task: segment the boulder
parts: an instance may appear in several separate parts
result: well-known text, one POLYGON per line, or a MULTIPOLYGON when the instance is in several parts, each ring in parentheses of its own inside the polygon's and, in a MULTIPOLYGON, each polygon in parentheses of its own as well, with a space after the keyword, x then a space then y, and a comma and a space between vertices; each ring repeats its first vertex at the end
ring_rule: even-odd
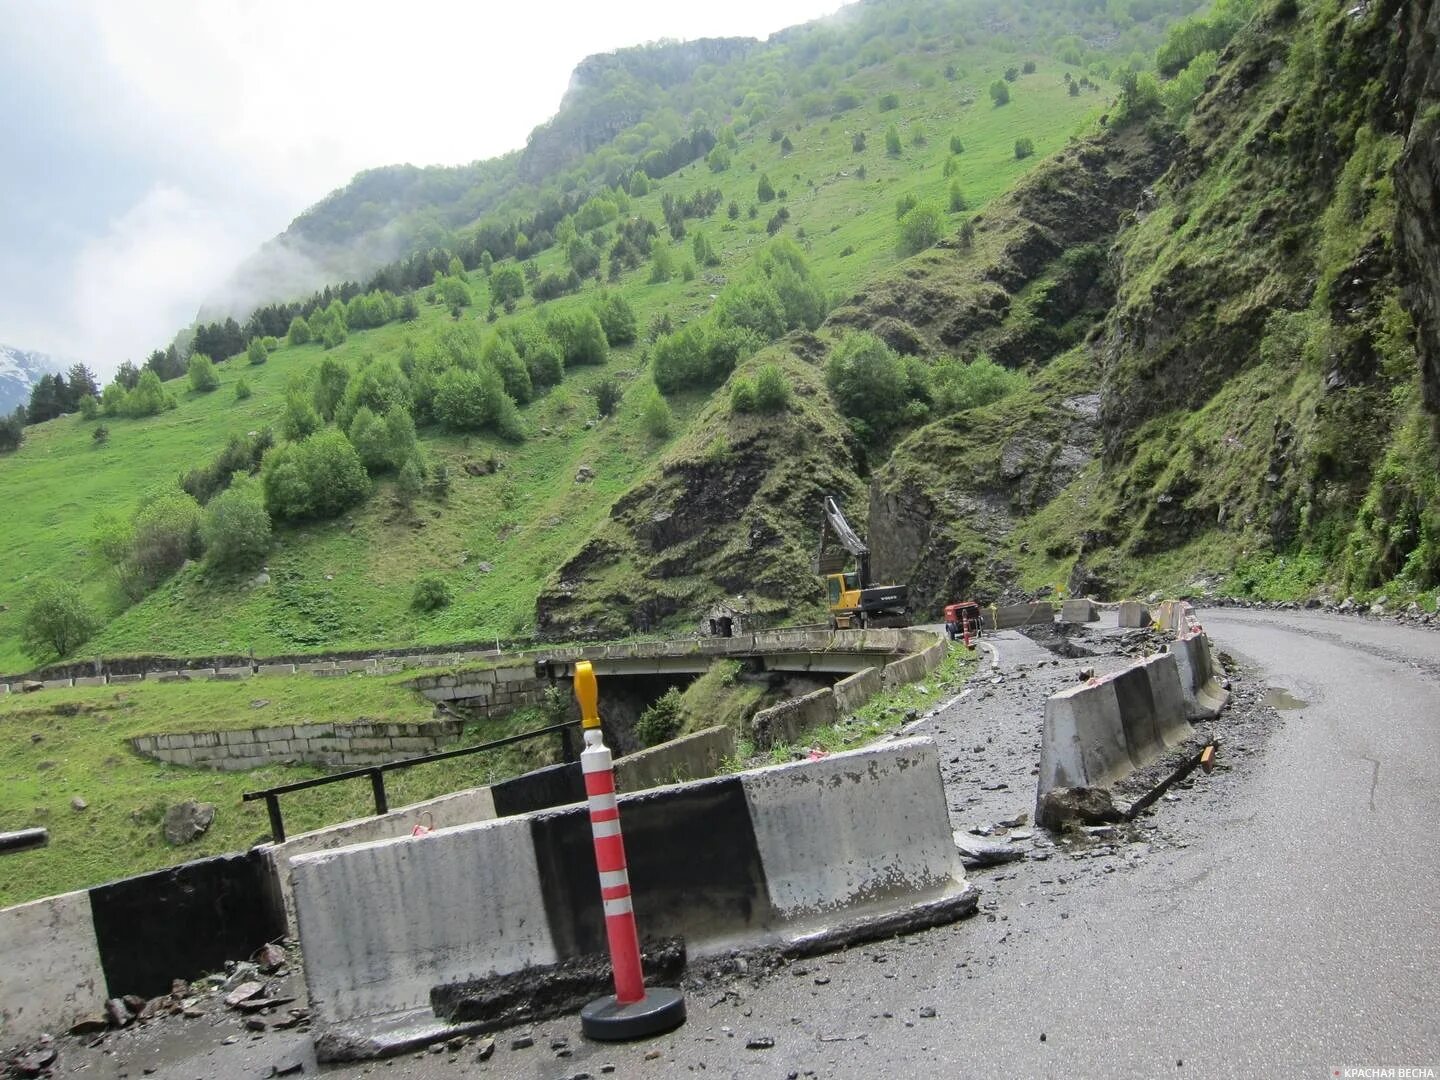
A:
POLYGON ((163 832, 167 843, 177 846, 192 842, 205 833, 213 822, 216 808, 213 804, 200 803, 190 799, 168 808, 163 820, 163 832))

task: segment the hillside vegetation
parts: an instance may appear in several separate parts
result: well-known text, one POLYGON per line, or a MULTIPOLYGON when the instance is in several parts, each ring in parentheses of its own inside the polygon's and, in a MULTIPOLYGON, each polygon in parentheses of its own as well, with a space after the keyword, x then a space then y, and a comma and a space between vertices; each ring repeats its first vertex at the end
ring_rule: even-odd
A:
MULTIPOLYGON (((424 252, 366 284, 327 290, 303 303, 269 306, 246 322, 203 324, 109 388, 99 407, 26 428, 21 450, 0 459, 0 482, 13 511, 0 526, 0 554, 9 569, 0 603, 0 670, 20 671, 57 650, 23 649, 19 624, 40 581, 73 582, 100 627, 72 656, 219 651, 264 654, 523 636, 555 622, 535 601, 546 579, 581 548, 656 461, 695 449, 692 417, 727 418, 729 391, 710 397, 732 365, 788 326, 814 325, 833 297, 849 294, 903 257, 900 205, 915 205, 921 245, 956 229, 1100 113, 1113 86, 1040 52, 1027 60, 1020 41, 986 34, 984 44, 934 38, 935 27, 873 47, 874 27, 861 20, 820 49, 796 42, 769 47, 793 86, 768 78, 747 112, 718 127, 706 159, 653 181, 626 165, 614 189, 595 176, 567 193, 574 207, 528 259, 495 258, 476 244, 497 231, 484 221, 450 253, 424 252), (208 502, 234 469, 253 470, 268 440, 271 456, 326 417, 326 389, 338 368, 368 391, 338 410, 352 442, 371 447, 368 478, 342 506, 313 507, 265 479, 238 487, 232 502, 264 500, 274 537, 247 566, 215 566, 193 534, 210 509, 176 504, 177 479, 214 461, 200 501, 208 502), (484 394, 483 373, 520 358, 528 388, 502 377, 515 411, 442 416, 439 377, 451 366, 475 373, 457 392, 462 403, 484 394), (681 334, 715 307, 726 309, 730 336, 708 374, 684 370, 655 392, 654 355, 682 356, 693 342, 681 334), (809 306, 770 326, 766 299, 748 288, 762 251, 779 251, 804 274, 809 306), (582 341, 556 371, 549 356, 568 347, 564 321, 602 301, 631 311, 635 330, 585 355, 582 341), (356 434, 354 414, 362 403, 383 420, 397 403, 419 428, 412 445, 386 451, 386 441, 356 434), (182 536, 153 567, 136 555, 137 511, 182 536), (416 582, 427 573, 444 578, 439 607, 415 603, 416 582), (409 294, 382 289, 410 272, 431 283, 409 294), (1010 88, 1008 103, 997 107, 987 89, 997 82, 1010 88), (192 372, 203 349, 227 360, 192 372), (177 376, 149 390, 141 372, 177 376), (247 444, 220 464, 227 441, 247 444), (407 385, 389 397, 396 368, 407 385), (1022 137, 1035 152, 1017 157, 1022 137)), ((848 437, 811 374, 784 364, 791 401, 816 399, 805 423, 831 429, 808 448, 821 482, 856 491, 835 446, 848 437)), ((816 601, 809 577, 791 567, 757 588, 776 617, 816 601)), ((635 139, 621 136, 548 185, 579 185, 584 169, 603 173, 635 139)), ((681 609, 661 603, 619 623, 639 625, 681 609)), ((543 202, 547 188, 519 187, 512 198, 543 202)), ((671 119, 636 124, 662 142, 671 119)), ((765 413, 740 423, 756 434, 774 426, 765 413)), ((799 489, 790 512, 808 518, 799 489)), ((621 592, 586 603, 624 604, 621 592)), ((788 540, 800 553, 810 541, 795 533, 788 540)))

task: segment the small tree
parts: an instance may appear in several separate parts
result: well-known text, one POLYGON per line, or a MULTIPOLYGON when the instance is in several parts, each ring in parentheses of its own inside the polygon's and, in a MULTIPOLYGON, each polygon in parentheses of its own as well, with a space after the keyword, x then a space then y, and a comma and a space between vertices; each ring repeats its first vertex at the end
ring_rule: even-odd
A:
POLYGON ((492 272, 490 280, 490 289, 492 297, 501 304, 512 303, 523 297, 525 290, 524 276, 520 268, 512 262, 499 267, 492 272))
POLYGON ((1032 139, 1028 137, 1022 137, 1016 140, 1014 147, 1014 154, 1017 159, 1022 159, 1034 155, 1034 144, 1032 139))
POLYGON ((673 255, 667 243, 658 241, 653 244, 649 280, 650 284, 658 284, 668 282, 673 277, 675 272, 673 255))
POLYGON ((964 143, 958 135, 951 135, 949 141, 949 152, 953 155, 958 155, 964 152, 964 143))
POLYGON ((21 619, 21 640, 24 651, 38 661, 53 656, 62 658, 88 640, 98 630, 100 623, 76 587, 68 582, 47 579, 30 589, 30 600, 21 619))
POLYGON ((307 321, 303 317, 296 315, 291 321, 286 335, 288 344, 294 346, 308 344, 312 338, 311 329, 307 321))
POLYGON ((252 390, 247 380, 242 376, 235 385, 233 393, 235 401, 242 401, 252 397, 252 390))
POLYGON ((1026 60, 1022 66, 1022 72, 1025 74, 1033 74, 1036 70, 1036 63, 1032 60, 1026 60))
POLYGON ((897 221, 903 219, 905 215, 917 206, 919 202, 918 197, 912 193, 907 193, 897 198, 895 216, 897 221))
POLYGON ((418 456, 413 455, 404 462, 398 473, 396 484, 396 495, 401 506, 410 507, 424 490, 424 473, 418 456))
POLYGON ((775 190, 767 174, 762 173, 757 182, 757 198, 762 203, 772 201, 775 197, 775 190))
POLYGON ((937 208, 929 204, 922 204, 909 211, 900 221, 899 230, 899 248, 902 255, 913 254, 932 246, 938 241, 941 235, 943 216, 937 208))
POLYGON ((96 446, 104 446, 108 441, 110 433, 108 426, 102 424, 97 426, 92 432, 92 444, 96 446))
POLYGON ((652 388, 646 395, 641 411, 642 424, 649 435, 657 439, 667 438, 673 430, 673 415, 668 404, 659 391, 652 388))
POLYGON ((868 330, 848 333, 832 352, 826 366, 826 381, 844 414, 862 423, 867 432, 882 432, 899 420, 905 401, 905 383, 902 365, 892 349, 868 330))
POLYGON ((737 375, 731 382, 731 408, 733 412, 743 414, 754 412, 756 405, 754 384, 747 378, 737 375))
POLYGON ((226 572, 253 570, 263 564, 271 542, 271 523, 258 483, 248 478, 234 483, 210 501, 205 510, 201 525, 201 536, 205 549, 206 567, 226 572))
POLYGON ((622 391, 618 383, 612 378, 607 376, 598 383, 595 390, 598 412, 603 417, 607 417, 613 414, 622 397, 622 391))
POLYGON ((890 111, 898 108, 899 104, 898 94, 891 92, 880 96, 878 100, 878 109, 882 112, 890 111))
POLYGON ((856 153, 862 153, 866 148, 866 136, 864 132, 856 132, 852 137, 852 151, 856 153))
POLYGON ((199 392, 208 392, 217 388, 219 384, 218 372, 208 356, 197 352, 191 356, 188 363, 187 372, 189 384, 192 390, 199 392))
POLYGON ((268 352, 262 339, 258 338, 252 338, 247 347, 247 360, 252 365, 263 365, 268 359, 268 352))
POLYGON ((899 157, 902 151, 902 147, 900 135, 896 126, 892 124, 886 128, 885 138, 886 152, 890 157, 899 157))
POLYGON ((951 181, 949 189, 949 208, 951 212, 960 212, 968 209, 968 202, 958 179, 951 181))
POLYGON ((989 94, 992 99, 993 104, 997 107, 1009 104, 1010 98, 1009 88, 1004 80, 996 80, 989 86, 989 94))

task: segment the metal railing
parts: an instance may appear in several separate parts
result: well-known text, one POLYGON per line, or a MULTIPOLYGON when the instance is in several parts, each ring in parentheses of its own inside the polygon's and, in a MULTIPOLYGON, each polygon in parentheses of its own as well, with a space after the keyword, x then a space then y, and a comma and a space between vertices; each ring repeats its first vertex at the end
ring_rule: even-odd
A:
MULTIPOLYGON (((270 820, 272 843, 284 843, 286 836, 279 800, 281 795, 368 776, 372 786, 376 815, 383 815, 389 811, 384 778, 385 773, 443 760, 452 759, 502 747, 557 732, 562 733, 580 724, 575 720, 516 734, 481 744, 368 766, 243 794, 241 800, 247 802, 264 799, 270 820)), ((565 739, 566 760, 573 760, 573 749, 569 739, 565 739)))

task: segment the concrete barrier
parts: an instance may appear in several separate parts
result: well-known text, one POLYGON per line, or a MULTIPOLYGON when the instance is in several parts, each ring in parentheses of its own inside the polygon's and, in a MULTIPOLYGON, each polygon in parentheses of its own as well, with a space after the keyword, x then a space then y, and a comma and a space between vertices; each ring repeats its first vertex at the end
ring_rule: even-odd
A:
POLYGON ((1221 683, 1223 672, 1214 658, 1208 636, 1203 633, 1191 633, 1176 640, 1171 647, 1177 665, 1181 690, 1189 720, 1214 719, 1228 702, 1230 694, 1221 683))
POLYGON ((778 744, 794 742, 813 729, 834 723, 839 717, 835 696, 830 688, 825 688, 756 712, 750 722, 752 737, 757 747, 765 749, 778 744))
POLYGON ((665 784, 710 777, 718 772, 726 759, 734 756, 736 749, 736 735, 732 729, 722 724, 616 759, 614 769, 617 789, 622 792, 636 791, 665 784))
POLYGON ((843 717, 855 712, 883 689, 881 668, 869 667, 864 670, 839 681, 831 688, 835 699, 837 716, 843 717))
POLYGON ((95 676, 75 677, 72 684, 77 687, 94 687, 107 685, 107 680, 105 676, 95 676))
POLYGON ((425 824, 436 829, 493 819, 497 816, 491 790, 488 786, 464 790, 395 809, 385 814, 356 820, 290 837, 282 844, 266 843, 254 849, 264 861, 266 903, 274 918, 282 921, 291 936, 298 932, 291 880, 291 860, 301 855, 409 835, 416 825, 425 824))
POLYGON ((981 613, 982 626, 987 629, 1005 629, 1033 625, 1046 625, 1054 622, 1057 609, 1053 603, 1037 602, 1025 604, 982 608, 981 613))
POLYGON ((1086 598, 1068 599, 1063 603, 1060 618, 1062 622, 1070 624, 1082 624, 1098 621, 1099 617, 1098 609, 1092 600, 1086 598))
POLYGON ((262 664, 257 666, 255 673, 264 676, 293 675, 296 673, 296 665, 292 663, 288 664, 280 663, 274 664, 262 664))
POLYGON ((1144 604, 1132 601, 1127 601, 1119 603, 1118 614, 1118 624, 1120 628, 1148 628, 1151 624, 1151 616, 1144 604))
POLYGON ((89 892, 77 891, 0 910, 0 968, 0 1047, 22 1042, 45 1032, 61 1033, 82 1016, 100 1011, 106 998, 106 984, 94 930, 89 892))
MULTIPOLYGON (((951 833, 935 748, 929 740, 912 739, 864 750, 620 796, 637 918, 647 936, 682 935, 690 957, 764 945, 802 953, 955 918, 974 910, 977 894, 965 879, 951 833)), ((430 990, 604 951, 605 931, 586 807, 575 806, 296 857, 292 866, 310 1004, 317 1027, 317 1056, 331 1060, 374 1045, 373 1033, 406 1024, 444 1028, 430 1011, 430 990)))
POLYGON ((1168 746, 1179 744, 1188 734, 1178 668, 1173 655, 1163 652, 1048 698, 1042 730, 1038 794, 1060 787, 1109 786, 1133 770, 1156 760, 1168 746))

